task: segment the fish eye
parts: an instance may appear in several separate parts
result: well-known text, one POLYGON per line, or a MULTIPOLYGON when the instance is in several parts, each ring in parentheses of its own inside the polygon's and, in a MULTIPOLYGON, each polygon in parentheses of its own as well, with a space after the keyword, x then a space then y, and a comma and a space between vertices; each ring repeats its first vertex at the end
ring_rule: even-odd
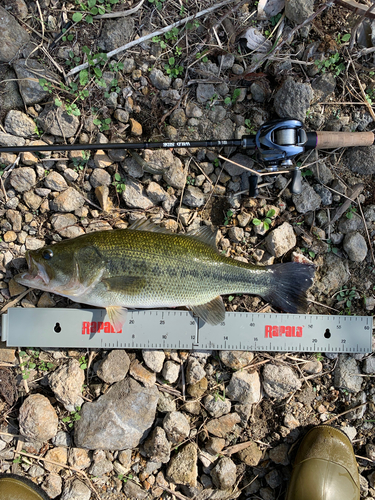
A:
POLYGON ((49 260, 52 259, 53 255, 53 254, 52 250, 48 249, 47 249, 42 252, 42 256, 45 260, 49 260))

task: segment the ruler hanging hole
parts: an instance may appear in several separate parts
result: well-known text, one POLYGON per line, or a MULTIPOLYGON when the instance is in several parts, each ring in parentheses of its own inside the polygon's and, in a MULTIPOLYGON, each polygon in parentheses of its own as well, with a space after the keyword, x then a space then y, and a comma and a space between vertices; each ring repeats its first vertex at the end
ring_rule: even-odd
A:
POLYGON ((60 324, 58 323, 56 323, 55 327, 54 325, 54 330, 56 333, 60 333, 62 329, 61 328, 60 324))
POLYGON ((324 332, 324 337, 327 339, 331 337, 331 333, 329 329, 326 329, 325 334, 324 332))

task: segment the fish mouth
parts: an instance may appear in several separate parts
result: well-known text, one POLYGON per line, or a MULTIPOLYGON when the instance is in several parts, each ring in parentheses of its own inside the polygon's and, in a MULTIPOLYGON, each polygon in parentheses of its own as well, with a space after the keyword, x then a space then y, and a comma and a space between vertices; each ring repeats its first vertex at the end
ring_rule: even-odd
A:
POLYGON ((21 284, 35 288, 44 288, 48 286, 50 282, 50 279, 46 271, 45 267, 34 260, 28 251, 25 256, 27 261, 28 267, 28 271, 20 274, 14 277, 15 281, 21 284))

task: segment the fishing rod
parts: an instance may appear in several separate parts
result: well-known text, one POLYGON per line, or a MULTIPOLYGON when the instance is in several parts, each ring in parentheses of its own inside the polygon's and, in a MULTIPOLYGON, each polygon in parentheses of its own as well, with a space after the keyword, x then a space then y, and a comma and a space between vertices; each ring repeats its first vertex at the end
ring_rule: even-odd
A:
POLYGON ((0 147, 0 153, 45 152, 85 150, 154 149, 222 147, 226 146, 237 147, 256 151, 260 161, 266 167, 261 170, 246 169, 253 173, 249 177, 249 197, 255 197, 259 194, 258 183, 262 175, 273 175, 284 173, 285 170, 292 173, 291 187, 290 189, 293 194, 300 194, 302 190, 302 174, 300 169, 293 161, 296 156, 308 150, 360 146, 372 146, 375 142, 374 132, 336 132, 320 131, 306 132, 301 121, 290 118, 281 118, 264 123, 255 135, 244 135, 241 139, 219 140, 148 142, 125 143, 89 144, 21 146, 0 147))

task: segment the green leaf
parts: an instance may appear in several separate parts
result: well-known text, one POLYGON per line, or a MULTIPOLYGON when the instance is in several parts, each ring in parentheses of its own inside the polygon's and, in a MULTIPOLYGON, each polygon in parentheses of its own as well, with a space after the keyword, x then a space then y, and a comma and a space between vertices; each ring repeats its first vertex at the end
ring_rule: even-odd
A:
POLYGON ((261 225, 262 223, 262 221, 256 218, 255 217, 252 221, 252 223, 256 226, 261 225))
POLYGON ((90 24, 94 23, 93 22, 93 18, 92 15, 87 15, 85 19, 86 22, 90 24))
POLYGON ((227 105, 231 103, 231 99, 230 97, 226 97, 224 100, 224 103, 227 105))
POLYGON ((267 231, 269 230, 269 224, 265 221, 267 220, 263 221, 263 226, 266 232, 267 231))
POLYGON ((102 70, 101 72, 100 68, 96 67, 94 67, 94 72, 97 77, 100 78, 102 77, 102 70))
POLYGON ((348 34, 343 35, 341 39, 344 42, 346 42, 350 40, 351 36, 352 35, 348 33, 348 34))
POLYGON ((73 21, 77 23, 81 21, 83 17, 83 15, 84 14, 77 12, 73 14, 72 19, 73 21))
POLYGON ((266 217, 272 218, 275 214, 277 212, 273 209, 271 209, 267 212, 266 217))
POLYGON ((62 103, 57 97, 54 102, 57 107, 63 106, 62 105, 62 103))
POLYGON ((271 219, 269 219, 268 217, 264 219, 263 223, 269 225, 272 223, 271 219))
POLYGON ((175 62, 175 58, 174 57, 170 57, 168 61, 170 66, 174 66, 175 62))
POLYGON ((115 177, 114 175, 116 181, 121 181, 121 175, 119 173, 115 173, 115 177))
POLYGON ((93 120, 93 124, 97 126, 100 126, 101 124, 101 120, 97 118, 96 118, 93 120))

